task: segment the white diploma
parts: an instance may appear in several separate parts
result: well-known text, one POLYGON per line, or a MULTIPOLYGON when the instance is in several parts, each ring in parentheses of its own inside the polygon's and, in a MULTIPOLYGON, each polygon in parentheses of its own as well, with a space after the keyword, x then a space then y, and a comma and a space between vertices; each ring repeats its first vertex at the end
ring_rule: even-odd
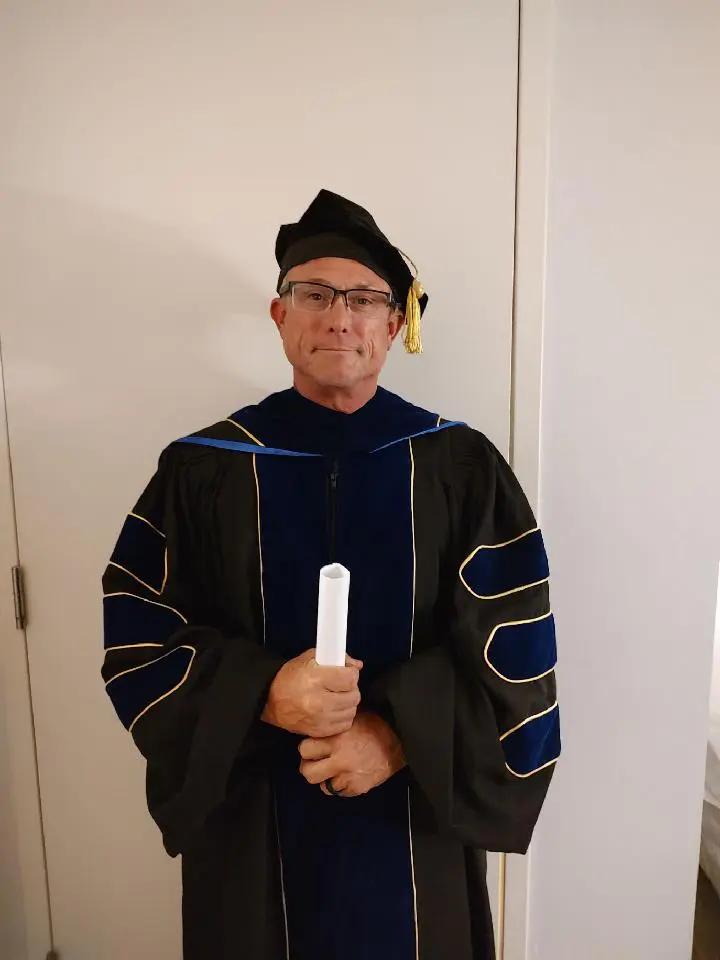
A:
POLYGON ((345 666, 348 604, 350 577, 349 571, 340 564, 335 563, 324 567, 320 570, 319 585, 316 653, 315 659, 318 664, 324 666, 345 666))

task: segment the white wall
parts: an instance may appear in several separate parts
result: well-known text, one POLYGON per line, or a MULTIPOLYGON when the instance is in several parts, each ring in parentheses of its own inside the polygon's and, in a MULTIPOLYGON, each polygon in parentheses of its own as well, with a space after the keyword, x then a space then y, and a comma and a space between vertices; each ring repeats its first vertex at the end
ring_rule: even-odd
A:
POLYGON ((565 750, 534 847, 531 883, 531 956, 540 960, 682 960, 689 958, 720 538, 720 241, 720 108, 720 5, 714 2, 557 0, 551 132, 541 488, 541 512, 554 565, 555 601, 559 629, 565 750))

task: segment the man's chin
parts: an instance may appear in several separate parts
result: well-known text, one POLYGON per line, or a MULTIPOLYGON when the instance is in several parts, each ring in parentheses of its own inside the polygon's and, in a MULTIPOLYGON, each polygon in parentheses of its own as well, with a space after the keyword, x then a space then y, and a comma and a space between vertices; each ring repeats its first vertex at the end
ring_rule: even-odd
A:
POLYGON ((319 352, 314 355, 314 362, 310 364, 309 372, 316 380, 329 386, 348 386, 353 384, 363 377, 357 355, 353 353, 329 353, 321 354, 319 352))

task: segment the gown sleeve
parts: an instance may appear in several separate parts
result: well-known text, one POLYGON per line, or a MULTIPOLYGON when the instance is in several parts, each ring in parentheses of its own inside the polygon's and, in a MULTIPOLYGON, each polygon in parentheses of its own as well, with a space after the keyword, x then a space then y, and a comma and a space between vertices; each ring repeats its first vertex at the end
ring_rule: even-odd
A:
POLYGON ((373 695, 400 738, 412 777, 425 795, 440 830, 470 846, 492 851, 526 852, 560 752, 559 720, 554 669, 556 658, 554 619, 550 608, 546 551, 531 509, 513 473, 498 451, 481 435, 467 429, 473 440, 454 461, 458 548, 446 634, 381 679, 373 695))
POLYGON ((274 730, 259 721, 270 684, 283 662, 252 639, 228 635, 203 616, 201 556, 191 497, 170 448, 162 455, 157 471, 124 524, 103 578, 105 651, 102 673, 111 702, 147 763, 147 794, 149 810, 161 829, 167 851, 173 856, 183 852, 198 830, 226 797, 231 776, 234 788, 253 775, 272 741, 274 730))

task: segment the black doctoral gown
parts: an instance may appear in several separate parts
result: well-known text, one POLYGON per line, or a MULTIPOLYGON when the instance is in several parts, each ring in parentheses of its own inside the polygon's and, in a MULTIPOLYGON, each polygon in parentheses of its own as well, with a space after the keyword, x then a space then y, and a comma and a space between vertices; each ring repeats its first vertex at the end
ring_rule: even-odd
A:
POLYGON ((104 577, 105 633, 104 679, 113 705, 147 762, 147 800, 169 853, 183 857, 184 956, 186 960, 486 960, 495 956, 485 880, 485 851, 526 851, 561 747, 554 676, 555 646, 545 549, 528 503, 505 461, 482 433, 437 417, 381 389, 369 403, 351 416, 324 408, 288 389, 166 448, 153 478, 126 520, 104 577), (273 677, 283 663, 315 645, 319 569, 332 560, 351 570, 348 651, 366 664, 361 675, 362 708, 379 713, 397 731, 408 761, 406 769, 364 797, 329 798, 299 775, 298 737, 264 724, 260 717, 273 677))

